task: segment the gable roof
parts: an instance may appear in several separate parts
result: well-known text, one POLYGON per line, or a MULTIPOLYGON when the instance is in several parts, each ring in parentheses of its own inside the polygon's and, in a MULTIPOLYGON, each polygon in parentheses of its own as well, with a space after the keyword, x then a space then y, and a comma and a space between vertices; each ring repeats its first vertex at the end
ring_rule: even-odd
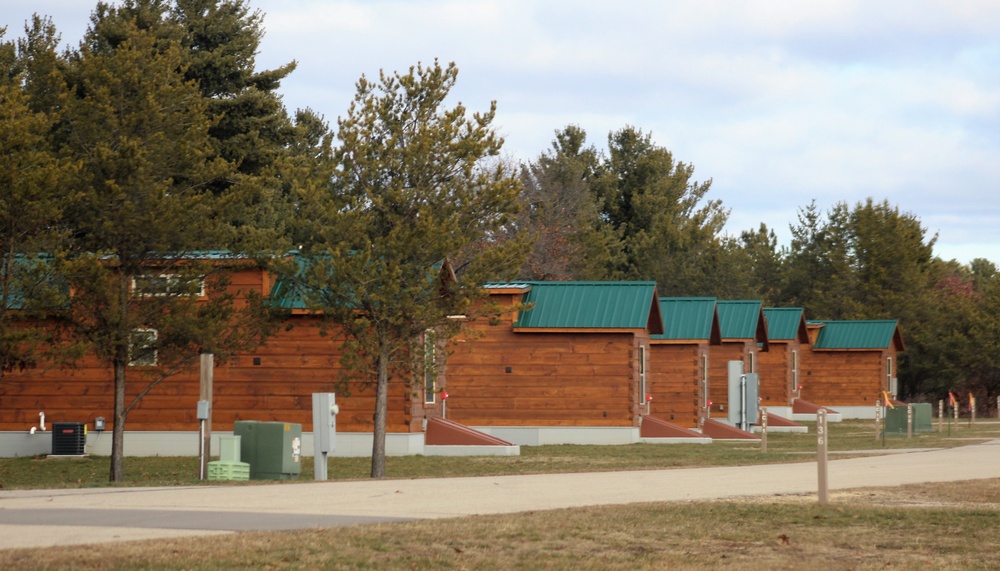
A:
MULTIPOLYGON (((308 288, 300 278, 314 266, 311 258, 294 251, 289 254, 296 266, 295 276, 283 276, 276 280, 272 287, 269 296, 272 308, 291 310, 298 312, 311 310, 306 301, 309 293, 308 288)), ((443 288, 449 283, 457 282, 457 278, 449 259, 443 259, 433 264, 428 271, 426 276, 429 283, 435 280, 439 280, 443 288)))
POLYGON ((655 282, 603 282, 590 281, 586 282, 530 282, 530 289, 525 293, 522 302, 530 305, 529 309, 522 311, 514 325, 515 329, 645 329, 655 334, 662 333, 662 324, 655 282))
POLYGON ((716 305, 716 297, 694 297, 690 298, 670 297, 659 297, 660 310, 663 320, 663 333, 651 335, 651 340, 689 340, 708 341, 713 344, 721 343, 721 333, 716 305))
POLYGON ((721 333, 723 340, 755 340, 762 345, 762 349, 766 351, 768 343, 766 322, 761 308, 762 304, 760 300, 718 300, 717 305, 721 333))
POLYGON ((768 337, 770 341, 796 341, 805 342, 809 340, 803 308, 764 308, 763 312, 766 320, 768 337))
POLYGON ((821 321, 810 321, 810 324, 820 325, 820 329, 813 349, 847 350, 886 349, 894 346, 898 352, 905 350, 900 332, 898 328, 898 320, 821 321))

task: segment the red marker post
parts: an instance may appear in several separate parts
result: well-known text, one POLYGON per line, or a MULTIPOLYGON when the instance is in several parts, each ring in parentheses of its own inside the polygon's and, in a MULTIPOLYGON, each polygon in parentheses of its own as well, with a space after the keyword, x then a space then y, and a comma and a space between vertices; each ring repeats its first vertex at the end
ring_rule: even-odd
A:
POLYGON ((447 391, 441 391, 442 409, 442 418, 446 420, 446 406, 447 400, 449 396, 447 391))

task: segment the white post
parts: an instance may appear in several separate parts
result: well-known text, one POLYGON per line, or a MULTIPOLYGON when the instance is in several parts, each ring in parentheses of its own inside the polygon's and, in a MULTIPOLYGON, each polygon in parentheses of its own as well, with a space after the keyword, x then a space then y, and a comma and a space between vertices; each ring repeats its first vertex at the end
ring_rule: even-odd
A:
POLYGON ((817 455, 818 477, 818 498, 820 506, 828 503, 828 477, 827 454, 827 443, 828 439, 827 428, 827 414, 826 410, 821 408, 817 413, 817 455))
POLYGON ((875 410, 875 438, 877 442, 880 438, 881 426, 882 409, 881 402, 876 401, 875 410))
POLYGON ((767 450, 767 433, 768 419, 766 407, 761 407, 761 452, 766 454, 767 450))

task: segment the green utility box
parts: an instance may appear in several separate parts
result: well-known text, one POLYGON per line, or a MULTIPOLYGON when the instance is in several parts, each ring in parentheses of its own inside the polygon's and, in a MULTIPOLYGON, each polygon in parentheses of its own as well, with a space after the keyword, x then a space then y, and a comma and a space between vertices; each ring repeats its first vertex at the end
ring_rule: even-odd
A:
POLYGON ((297 479, 301 471, 301 447, 302 433, 301 424, 277 422, 247 421, 237 421, 234 425, 234 435, 240 437, 241 460, 250 465, 250 480, 273 479, 297 479))
MULTIPOLYGON (((907 434, 907 406, 897 406, 893 408, 886 407, 885 416, 885 434, 891 434, 903 435, 907 434)), ((913 411, 913 434, 933 431, 932 414, 932 405, 927 403, 911 404, 913 411)))

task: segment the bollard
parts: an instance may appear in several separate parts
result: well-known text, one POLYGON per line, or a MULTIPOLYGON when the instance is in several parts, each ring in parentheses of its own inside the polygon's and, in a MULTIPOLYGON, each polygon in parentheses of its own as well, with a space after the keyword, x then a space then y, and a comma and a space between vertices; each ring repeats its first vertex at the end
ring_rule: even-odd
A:
POLYGON ((825 409, 820 409, 817 413, 817 456, 818 478, 818 498, 820 506, 828 504, 828 485, 827 446, 828 435, 827 432, 827 414, 825 409))
POLYGON ((767 418, 767 412, 766 407, 761 407, 761 453, 767 453, 767 425, 768 427, 767 418))
POLYGON ((875 439, 877 442, 880 438, 881 426, 881 417, 882 409, 880 401, 876 401, 875 410, 875 439))
POLYGON ((943 432, 944 405, 944 399, 939 400, 938 413, 938 420, 939 418, 938 427, 938 433, 943 432))

